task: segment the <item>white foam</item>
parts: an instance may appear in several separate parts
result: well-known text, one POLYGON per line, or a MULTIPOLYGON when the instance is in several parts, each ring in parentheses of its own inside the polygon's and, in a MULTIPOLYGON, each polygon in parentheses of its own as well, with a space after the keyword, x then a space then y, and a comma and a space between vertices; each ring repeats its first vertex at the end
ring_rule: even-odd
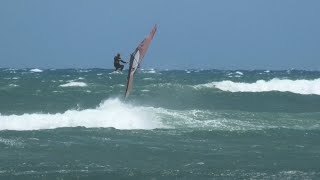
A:
POLYGON ((0 130, 29 130, 52 129, 62 127, 75 127, 80 126, 90 128, 109 127, 113 127, 117 129, 150 129, 161 128, 165 127, 161 122, 159 117, 152 111, 152 108, 143 107, 139 106, 134 106, 127 104, 122 103, 119 99, 109 99, 102 103, 98 107, 94 109, 78 110, 69 110, 63 113, 51 114, 37 114, 9 115, 5 116, 0 114, 0 130))
POLYGON ((9 69, 4 69, 4 71, 15 71, 19 69, 11 68, 7 68, 9 69))
POLYGON ((2 138, 0 136, 0 145, 1 143, 6 145, 9 146, 23 146, 23 143, 19 142, 19 141, 14 139, 10 139, 2 138))
POLYGON ((85 87, 88 85, 86 83, 82 82, 71 82, 64 84, 60 85, 60 87, 85 87))
POLYGON ((152 78, 143 78, 143 80, 155 80, 152 78))
POLYGON ((83 69, 79 69, 78 72, 82 73, 82 72, 86 73, 91 71, 89 70, 83 69))
POLYGON ((39 69, 35 68, 37 69, 31 69, 30 72, 43 72, 43 70, 39 69))
POLYGON ((239 78, 244 75, 243 74, 241 71, 235 71, 237 72, 232 72, 225 75, 227 76, 231 78, 231 77, 235 77, 239 78))
POLYGON ((121 71, 115 71, 108 73, 109 74, 123 74, 123 72, 121 71))
POLYGON ((302 94, 306 95, 309 94, 313 94, 320 95, 320 79, 308 80, 298 80, 278 79, 277 78, 267 81, 263 80, 259 80, 254 83, 249 83, 235 82, 229 81, 215 82, 199 85, 193 86, 196 88, 217 88, 224 91, 237 92, 264 92, 271 91, 290 92, 298 94, 302 94))
POLYGON ((146 69, 141 69, 143 73, 148 73, 153 74, 158 73, 154 70, 156 69, 150 68, 152 69, 144 70, 146 69))

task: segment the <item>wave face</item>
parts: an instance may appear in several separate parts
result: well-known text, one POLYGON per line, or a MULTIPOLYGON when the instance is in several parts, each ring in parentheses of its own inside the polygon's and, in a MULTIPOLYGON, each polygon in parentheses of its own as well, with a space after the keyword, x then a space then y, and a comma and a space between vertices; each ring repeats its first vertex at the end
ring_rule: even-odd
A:
POLYGON ((318 142, 320 138, 320 72, 291 70, 285 71, 259 70, 250 71, 238 70, 170 70, 140 69, 135 76, 133 89, 127 101, 123 99, 128 71, 117 73, 104 69, 1 69, 0 75, 0 179, 85 179, 90 176, 96 179, 157 179, 161 177, 167 179, 319 179, 320 146, 318 142))

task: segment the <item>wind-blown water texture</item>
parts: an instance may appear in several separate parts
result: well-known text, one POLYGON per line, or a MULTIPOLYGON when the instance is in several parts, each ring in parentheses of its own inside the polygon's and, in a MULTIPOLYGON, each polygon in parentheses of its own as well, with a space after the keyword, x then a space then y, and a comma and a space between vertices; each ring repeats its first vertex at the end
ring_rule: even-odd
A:
POLYGON ((252 71, 237 70, 233 71, 209 70, 172 70, 140 69, 135 78, 133 91, 127 101, 123 100, 127 71, 121 74, 103 69, 0 69, 0 159, 0 177, 5 178, 31 179, 44 178, 96 178, 171 179, 175 178, 188 179, 237 178, 250 179, 310 179, 319 178, 320 146, 318 140, 320 136, 320 72, 291 70, 285 71, 258 70, 252 71))

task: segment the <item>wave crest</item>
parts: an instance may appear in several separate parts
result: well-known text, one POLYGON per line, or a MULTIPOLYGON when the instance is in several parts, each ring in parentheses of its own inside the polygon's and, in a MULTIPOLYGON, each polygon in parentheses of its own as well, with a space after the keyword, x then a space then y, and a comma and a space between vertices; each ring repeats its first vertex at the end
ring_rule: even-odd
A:
POLYGON ((259 80, 254 83, 248 83, 228 81, 215 82, 199 85, 193 86, 196 88, 217 88, 223 91, 238 92, 264 92, 271 91, 290 92, 298 94, 309 95, 310 94, 320 95, 320 79, 308 80, 298 80, 280 79, 274 78, 274 79, 267 81, 263 80, 259 80))
POLYGON ((43 70, 35 68, 36 69, 31 69, 30 72, 43 72, 43 70))
POLYGON ((60 85, 60 87, 85 87, 88 85, 86 83, 82 82, 71 82, 64 84, 60 85))

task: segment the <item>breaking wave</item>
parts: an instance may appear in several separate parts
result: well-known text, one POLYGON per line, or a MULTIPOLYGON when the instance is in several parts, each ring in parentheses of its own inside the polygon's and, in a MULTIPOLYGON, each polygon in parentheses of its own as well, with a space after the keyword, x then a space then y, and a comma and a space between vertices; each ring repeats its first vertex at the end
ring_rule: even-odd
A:
POLYGON ((63 127, 76 127, 81 126, 89 128, 108 127, 113 127, 117 129, 150 129, 161 128, 165 127, 158 118, 156 114, 143 107, 136 107, 123 103, 117 99, 113 99, 111 100, 107 100, 100 104, 97 108, 93 109, 79 110, 69 110, 63 113, 49 114, 44 114, 36 113, 32 114, 14 115, 9 115, 5 116, 0 114, 0 130, 30 130, 53 129, 63 127))
POLYGON ((318 95, 320 95, 320 79, 308 80, 298 80, 278 79, 277 78, 267 81, 263 80, 259 80, 254 83, 248 83, 228 81, 215 82, 204 84, 194 86, 194 88, 217 88, 223 91, 238 92, 264 92, 271 91, 290 92, 298 94, 309 95, 313 94, 318 95))
POLYGON ((0 115, 0 130, 7 130, 26 131, 33 130, 52 129, 66 127, 106 128, 111 127, 122 130, 141 129, 149 130, 156 129, 201 129, 212 130, 235 131, 260 130, 274 128, 305 129, 319 129, 318 120, 313 118, 319 114, 313 114, 307 119, 304 114, 295 114, 292 116, 286 113, 280 113, 271 115, 268 113, 253 115, 255 114, 240 112, 199 110, 195 109, 191 110, 181 110, 167 109, 159 107, 149 107, 127 104, 122 102, 118 99, 109 99, 100 104, 99 106, 93 109, 77 110, 69 110, 62 113, 49 114, 37 113, 18 115, 0 115), (305 119, 302 121, 299 119, 305 119))

